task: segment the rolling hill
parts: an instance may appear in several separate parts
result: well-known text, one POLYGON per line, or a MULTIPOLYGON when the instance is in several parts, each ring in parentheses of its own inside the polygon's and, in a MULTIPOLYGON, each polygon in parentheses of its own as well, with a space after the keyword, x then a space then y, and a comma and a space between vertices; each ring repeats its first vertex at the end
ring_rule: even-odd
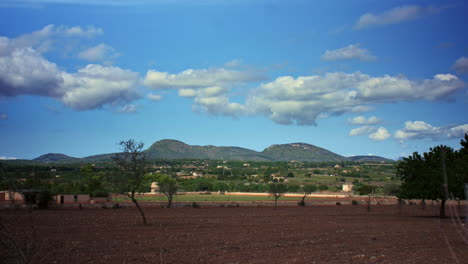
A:
MULTIPOLYGON (((359 156, 345 157, 323 148, 318 147, 310 144, 302 143, 276 144, 269 147, 260 152, 244 148, 238 147, 215 146, 209 145, 205 146, 191 145, 185 143, 177 140, 165 139, 156 142, 144 151, 148 159, 218 159, 248 161, 290 161, 294 160, 299 161, 326 162, 337 161, 367 161, 376 162, 383 161, 388 162, 392 160, 376 156, 359 156)), ((34 161, 41 162, 101 162, 110 161, 114 153, 95 155, 82 158, 75 158, 62 154, 50 153, 34 159, 34 161)))

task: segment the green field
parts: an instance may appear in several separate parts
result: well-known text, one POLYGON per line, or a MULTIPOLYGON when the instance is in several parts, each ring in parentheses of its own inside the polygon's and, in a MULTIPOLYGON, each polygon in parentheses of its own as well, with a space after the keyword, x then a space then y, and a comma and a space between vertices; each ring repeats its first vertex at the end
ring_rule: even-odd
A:
MULTIPOLYGON (((246 196, 240 195, 228 195, 210 194, 208 195, 174 195, 174 202, 180 201, 181 202, 190 202, 213 201, 213 202, 220 201, 272 201, 275 199, 271 196, 252 196, 244 195, 246 196)), ((145 196, 141 197, 138 197, 137 200, 142 201, 167 201, 166 196, 145 196)), ((282 197, 278 200, 285 200, 298 201, 302 198, 298 197, 282 197)), ((124 201, 130 201, 129 198, 123 197, 113 198, 113 201, 119 202, 124 201)), ((306 198, 309 199, 321 199, 319 198, 306 198)))

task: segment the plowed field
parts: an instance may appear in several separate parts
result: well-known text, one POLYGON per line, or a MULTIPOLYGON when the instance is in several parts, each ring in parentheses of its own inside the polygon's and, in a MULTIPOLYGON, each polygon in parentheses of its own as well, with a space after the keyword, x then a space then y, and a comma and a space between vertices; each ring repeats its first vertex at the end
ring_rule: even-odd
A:
POLYGON ((36 260, 46 263, 468 263, 468 232, 463 207, 460 211, 454 206, 449 206, 446 211, 454 217, 442 219, 437 218, 437 208, 429 206, 424 210, 417 206, 405 205, 401 211, 394 205, 373 206, 372 211, 368 213, 363 205, 300 206, 264 207, 244 207, 168 208, 150 207, 144 208, 150 222, 147 226, 142 225, 140 216, 135 208, 113 209, 70 208, 66 209, 36 210, 30 215, 24 210, 0 210, 1 221, 9 230, 1 236, 8 244, 0 249, 1 263, 15 263, 12 254, 19 251, 12 246, 12 241, 7 239, 10 234, 23 250, 27 244, 31 250, 27 254, 36 254, 36 260))

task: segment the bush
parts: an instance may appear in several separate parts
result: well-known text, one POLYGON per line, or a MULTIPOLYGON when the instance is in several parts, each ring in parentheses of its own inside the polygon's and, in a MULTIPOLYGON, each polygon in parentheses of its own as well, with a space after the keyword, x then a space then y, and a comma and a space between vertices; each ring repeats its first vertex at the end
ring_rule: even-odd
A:
POLYGON ((45 191, 41 191, 37 196, 37 204, 39 209, 48 209, 49 203, 52 199, 52 194, 47 190, 43 190, 45 191))
POLYGON ((336 205, 341 205, 341 203, 340 202, 336 202, 336 205))
POLYGON ((351 204, 354 205, 359 205, 359 202, 355 200, 352 200, 351 204))
POLYGON ((302 200, 298 202, 298 206, 305 206, 305 202, 302 200))
POLYGON ((200 208, 200 207, 196 202, 192 202, 191 207, 194 208, 200 208))

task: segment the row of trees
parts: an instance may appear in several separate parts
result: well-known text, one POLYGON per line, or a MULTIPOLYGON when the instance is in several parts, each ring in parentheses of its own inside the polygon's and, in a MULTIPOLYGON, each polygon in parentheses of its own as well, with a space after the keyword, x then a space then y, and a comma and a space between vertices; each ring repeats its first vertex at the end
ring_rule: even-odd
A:
POLYGON ((468 134, 465 134, 464 139, 461 140, 461 150, 455 151, 450 147, 441 145, 430 149, 430 151, 421 155, 416 152, 412 155, 403 159, 398 165, 397 170, 397 174, 400 178, 402 182, 400 193, 397 195, 403 199, 441 200, 440 213, 441 218, 445 216, 445 204, 448 199, 459 200, 465 199, 465 187, 468 183, 468 134))

